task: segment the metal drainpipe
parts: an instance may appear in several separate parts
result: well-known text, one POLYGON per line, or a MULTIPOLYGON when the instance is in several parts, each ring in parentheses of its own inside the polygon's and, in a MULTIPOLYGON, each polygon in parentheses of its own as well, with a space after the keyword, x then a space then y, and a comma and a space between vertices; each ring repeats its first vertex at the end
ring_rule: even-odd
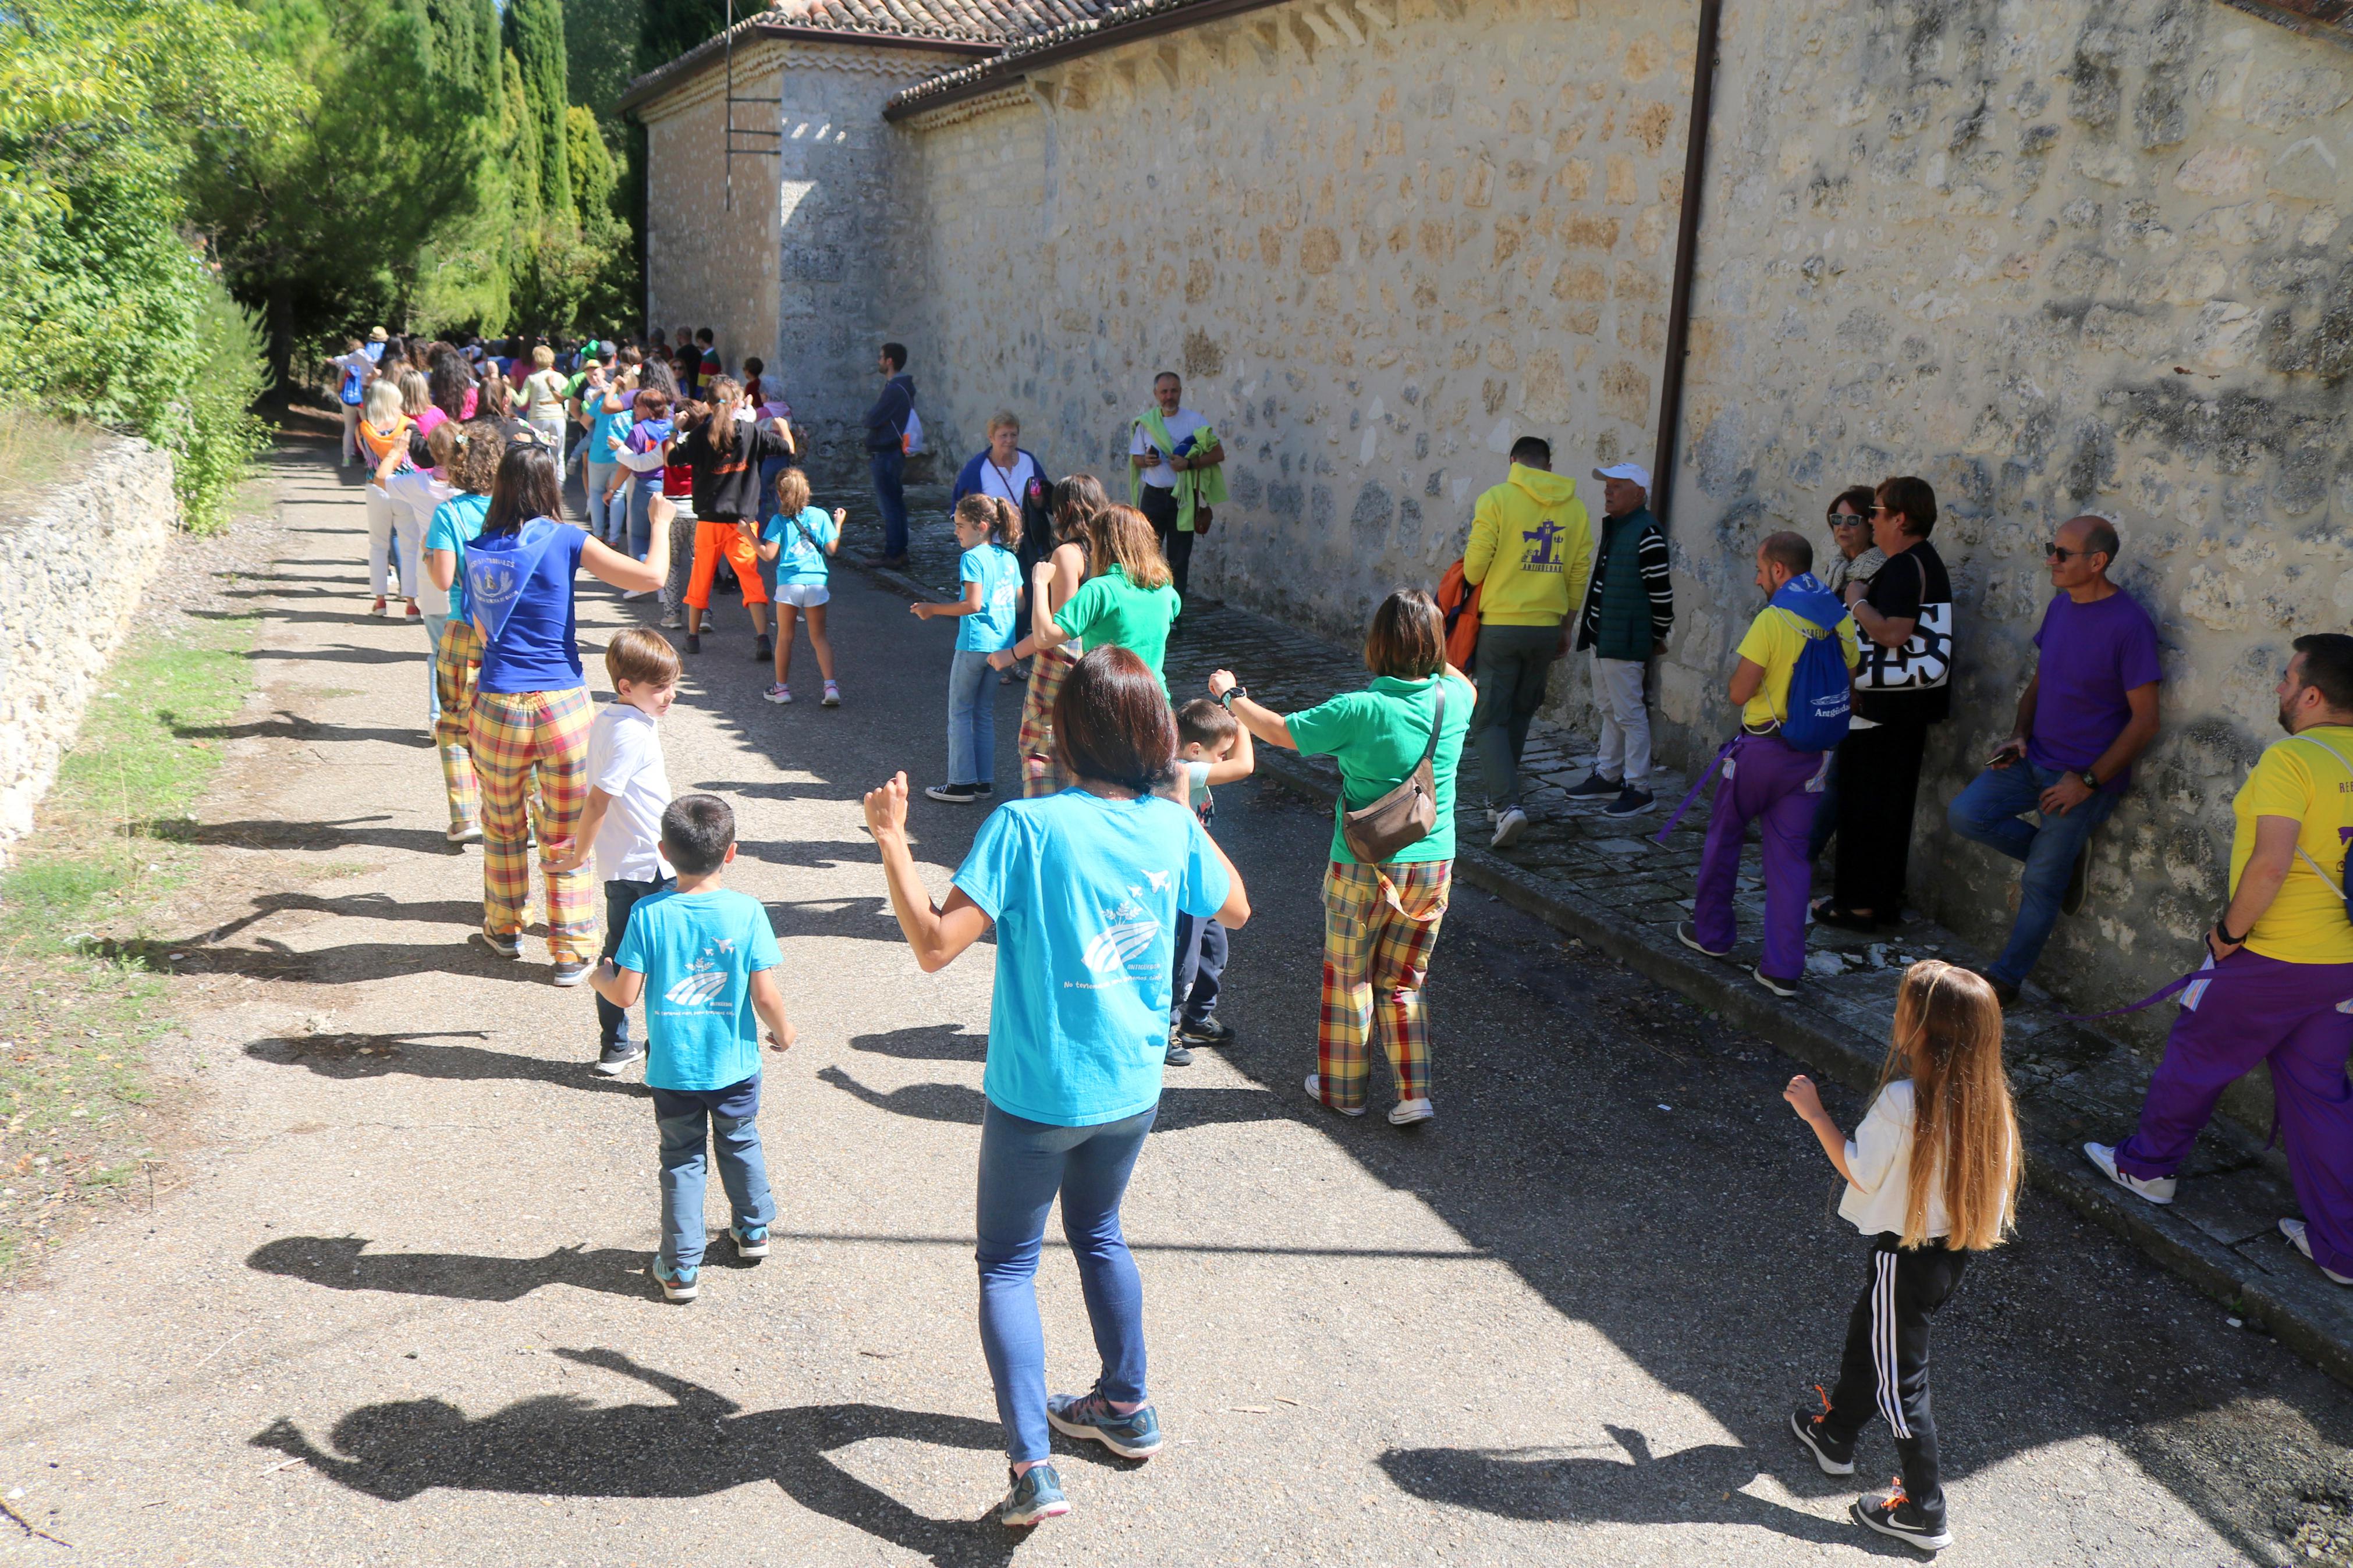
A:
POLYGON ((1690 309, 1722 5, 1722 0, 1701 0, 1694 81, 1667 330, 1659 418, 1651 472, 1651 510, 1669 529, 1689 331, 1690 309))

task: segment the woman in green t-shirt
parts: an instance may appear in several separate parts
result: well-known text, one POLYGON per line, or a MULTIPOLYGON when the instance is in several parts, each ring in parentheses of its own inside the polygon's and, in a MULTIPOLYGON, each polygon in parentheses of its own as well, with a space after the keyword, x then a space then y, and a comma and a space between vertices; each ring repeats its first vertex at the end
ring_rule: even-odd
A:
POLYGON ((1048 612, 1055 568, 1052 559, 1038 562, 1032 575, 1032 631, 1014 647, 992 656, 990 664, 1003 670, 1019 659, 1076 639, 1087 652, 1104 645, 1125 647, 1139 657, 1167 692, 1163 667, 1167 637, 1181 606, 1155 535, 1140 510, 1112 504, 1086 520, 1086 558, 1091 575, 1061 605, 1048 612))
POLYGON ((1444 660, 1444 620, 1429 594, 1398 589, 1375 613, 1365 644, 1365 661, 1376 678, 1368 687, 1287 717, 1252 701, 1229 671, 1213 672, 1208 688, 1253 737, 1274 746, 1335 758, 1343 781, 1324 890, 1325 913, 1318 1071, 1304 1079, 1309 1096, 1347 1116, 1363 1116, 1369 1076, 1366 1034, 1376 1035, 1389 1062, 1399 1096, 1388 1119, 1399 1126, 1430 1120, 1429 1035, 1421 992, 1449 896, 1455 846, 1454 781, 1476 694, 1469 679, 1444 660), (1337 819, 1377 801, 1415 773, 1426 751, 1432 756, 1435 822, 1430 834, 1380 864, 1362 864, 1349 849, 1337 819))

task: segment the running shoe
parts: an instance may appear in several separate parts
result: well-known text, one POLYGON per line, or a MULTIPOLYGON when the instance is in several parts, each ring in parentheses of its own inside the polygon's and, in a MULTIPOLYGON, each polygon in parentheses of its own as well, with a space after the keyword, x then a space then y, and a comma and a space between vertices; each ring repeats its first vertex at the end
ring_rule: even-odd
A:
POLYGON ((821 706, 829 708, 840 706, 840 695, 836 682, 828 679, 824 684, 824 689, 821 700, 821 706))
POLYGON ((1047 1402, 1048 1421, 1057 1431, 1075 1439, 1098 1441, 1123 1458, 1146 1459, 1156 1454, 1164 1444, 1155 1411, 1149 1404, 1126 1414, 1116 1412, 1098 1390, 1081 1395, 1051 1395, 1047 1402))
POLYGON ((1824 1474, 1836 1477, 1851 1476, 1855 1470, 1853 1441, 1840 1444, 1828 1434, 1823 1426, 1826 1411, 1817 1412, 1801 1407, 1792 1411, 1789 1428, 1797 1440, 1809 1450, 1824 1474))
POLYGON ((1309 1074, 1304 1079, 1303 1087, 1310 1097, 1338 1113, 1352 1118, 1361 1118, 1366 1113, 1364 1107, 1350 1109, 1331 1105, 1324 1100, 1320 1082, 1320 1074, 1309 1074))
POLYGON ((788 685, 782 683, 774 683, 767 687, 764 693, 764 698, 768 702, 782 705, 788 705, 794 700, 788 685))
POLYGON ((445 835, 448 843, 458 846, 480 843, 484 834, 478 823, 452 824, 445 835))
POLYGON ((666 1300, 676 1302, 692 1301, 699 1293, 699 1266, 670 1270, 658 1258, 649 1266, 649 1272, 659 1284, 666 1300))
POLYGON ((766 664, 772 662, 774 655, 773 646, 770 637, 765 634, 757 636, 751 661, 766 664))
POLYGON ((645 1057, 644 1046, 635 1041, 624 1038, 604 1044, 597 1060, 592 1064, 592 1070, 602 1076, 611 1077, 618 1075, 645 1057))
POLYGON ((2321 1273, 2332 1282, 2340 1286, 2353 1286, 2353 1278, 2319 1266, 2313 1256, 2306 1220, 2283 1216, 2278 1222, 2280 1231, 2306 1258, 2313 1261, 2321 1273))
POLYGON ((1514 805, 1503 808, 1498 814, 1491 838, 1491 848, 1501 850, 1513 847, 1527 826, 1528 819, 1521 808, 1514 805))
POLYGON ((765 1258, 769 1253, 768 1227, 764 1225, 750 1225, 738 1221, 731 1224, 730 1234, 739 1258, 754 1261, 765 1258))
POLYGON ((1236 1037, 1236 1031, 1212 1016, 1198 1020, 1182 1021, 1178 1036, 1186 1044, 1216 1047, 1229 1047, 1236 1037))
POLYGON ((484 930, 474 933, 475 938, 498 956, 511 960, 520 958, 522 947, 520 935, 498 935, 484 930))
POLYGON ((568 988, 580 985, 587 980, 592 966, 586 962, 575 960, 555 962, 551 983, 559 987, 568 988))
POLYGON ((699 655, 702 651, 701 635, 690 632, 685 638, 684 651, 691 655, 699 655))
POLYGON ((1574 800, 1587 800, 1613 798, 1622 792, 1620 781, 1606 779, 1595 770, 1577 784, 1567 788, 1566 792, 1567 798, 1574 800))
POLYGON ((1941 1517, 1932 1521, 1905 1493, 1899 1479, 1885 1495, 1866 1495, 1851 1505, 1851 1515, 1859 1523, 1874 1531, 1902 1541, 1922 1553, 1931 1555, 1952 1544, 1953 1535, 1941 1517))
POLYGON ((1060 1486, 1059 1476, 1050 1463, 1040 1463, 1018 1475, 1009 1474, 1010 1489, 997 1513, 1000 1522, 1008 1528, 1027 1529, 1045 1519, 1060 1517, 1071 1512, 1071 1505, 1060 1486))
POLYGON ((925 787, 924 794, 929 799, 954 804, 973 804, 978 796, 971 784, 943 784, 925 787))
POLYGON ((1712 958, 1723 958, 1728 956, 1733 949, 1717 950, 1707 947, 1697 935, 1695 924, 1690 921, 1678 922, 1675 934, 1682 944, 1712 958))
POLYGON ((2114 1183, 2153 1205, 2164 1206, 2173 1204, 2178 1184, 2173 1177, 2140 1178, 2121 1171, 2116 1164, 2116 1147, 2088 1142, 2082 1146, 2085 1157, 2114 1183))

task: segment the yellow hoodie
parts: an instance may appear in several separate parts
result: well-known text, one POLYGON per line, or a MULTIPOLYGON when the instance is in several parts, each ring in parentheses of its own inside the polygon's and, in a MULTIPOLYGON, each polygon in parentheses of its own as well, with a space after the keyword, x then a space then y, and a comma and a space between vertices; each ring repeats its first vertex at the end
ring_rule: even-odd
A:
POLYGON ((1593 551, 1587 510, 1577 498, 1575 479, 1514 463, 1506 482, 1486 490, 1478 500, 1464 561, 1465 580, 1481 587, 1479 615, 1482 625, 1548 626, 1558 624, 1583 604, 1593 551))

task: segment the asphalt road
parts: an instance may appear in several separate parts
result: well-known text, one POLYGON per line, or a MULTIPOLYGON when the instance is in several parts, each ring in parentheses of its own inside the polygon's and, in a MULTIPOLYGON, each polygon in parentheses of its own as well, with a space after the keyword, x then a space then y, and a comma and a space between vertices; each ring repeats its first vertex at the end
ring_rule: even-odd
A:
MULTIPOLYGON (((1224 1014, 1240 1042, 1175 1070, 1125 1212, 1144 1270, 1155 1389, 1170 1447, 1141 1468, 1074 1447, 1059 1458, 1076 1511, 1022 1539, 992 1522, 1005 1472, 975 1323, 970 1205, 992 949, 925 978, 900 943, 855 796, 895 768, 941 776, 950 633, 847 570, 835 577, 845 706, 764 705, 740 607, 724 599, 663 735, 673 784, 731 797, 745 837, 733 881, 774 911, 800 1045, 769 1059, 762 1126, 782 1213, 775 1256, 744 1268, 715 1247, 700 1302, 667 1307, 642 1274, 657 1222, 652 1116, 640 1087, 596 1079, 589 995, 548 987, 543 947, 507 965, 466 944, 479 913, 479 856, 447 853, 434 753, 421 742, 422 634, 365 615, 358 493, 311 460, 291 463, 250 726, 198 829, 213 868, 166 917, 190 1038, 165 1059, 197 1089, 178 1189, 91 1232, 1 1307, 0 1495, 45 1541, 0 1520, 0 1557, 56 1563, 1826 1563, 1907 1554, 1845 1521, 1852 1486, 1821 1478, 1782 1430, 1788 1409, 1831 1375, 1863 1255, 1826 1210, 1832 1175, 1778 1095, 1794 1064, 1473 890, 1453 905, 1432 972, 1438 1121, 1416 1131, 1342 1120, 1310 1103, 1325 818, 1270 787, 1221 790, 1217 832, 1249 881, 1258 918, 1236 938, 1224 1014)), ((2353 1396, 2073 1215, 2030 1195, 2018 1242, 1982 1260, 1936 1324, 1934 1379, 1959 1563, 2190 1565, 2345 1560, 2353 1396)), ((1094 1371, 1073 1270, 1057 1245, 1040 1274, 1054 1384, 1082 1389, 1094 1371)), ((919 852, 942 889, 983 810, 916 802, 919 852)), ((650 611, 593 587, 581 598, 584 645, 650 611)), ((1018 693, 1003 689, 998 780, 1008 785, 1018 693)), ((1892 1446, 1872 1434, 1861 1480, 1893 1470, 1892 1446)))

